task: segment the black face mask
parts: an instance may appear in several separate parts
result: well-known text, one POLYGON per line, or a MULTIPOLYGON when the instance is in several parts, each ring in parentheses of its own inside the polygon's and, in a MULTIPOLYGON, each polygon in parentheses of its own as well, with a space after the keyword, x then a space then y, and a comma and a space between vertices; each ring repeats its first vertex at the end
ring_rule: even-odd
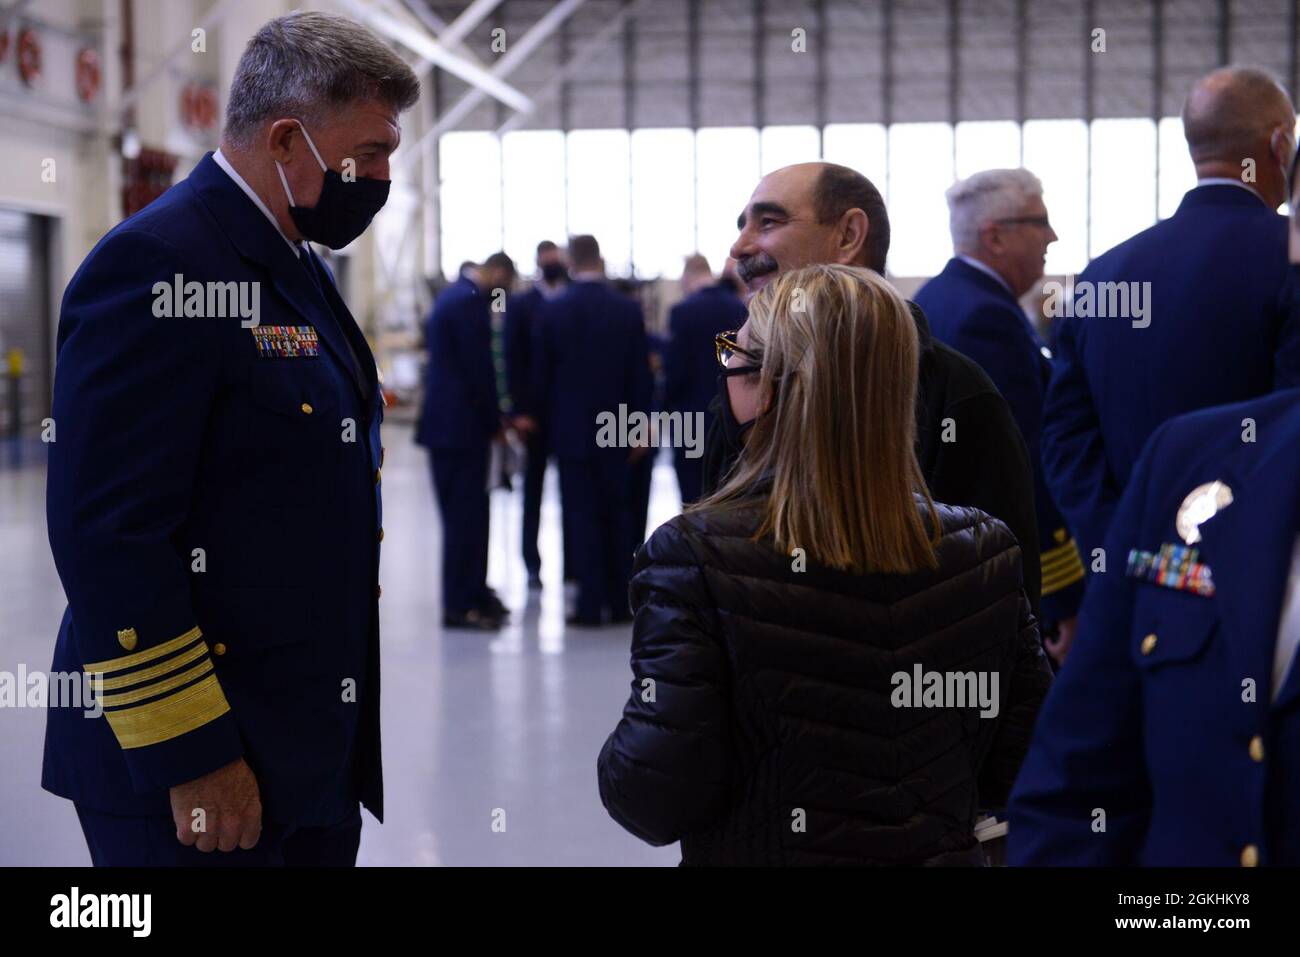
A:
POLYGON ((744 437, 748 430, 752 428, 756 420, 752 420, 742 423, 737 420, 732 409, 727 384, 728 376, 719 373, 717 377, 721 406, 718 417, 722 427, 722 432, 727 449, 730 453, 738 454, 744 449, 744 437))
POLYGON ((541 269, 541 273, 545 282, 549 284, 554 284, 562 279, 567 277, 567 269, 563 263, 551 262, 543 265, 541 269))
POLYGON ((320 195, 315 206, 308 208, 296 206, 281 166, 277 161, 276 165, 289 202, 289 213, 300 233, 306 238, 336 250, 345 247, 363 233, 379 210, 385 205, 391 185, 389 181, 363 177, 351 182, 344 181, 342 175, 326 166, 305 128, 299 123, 307 143, 325 174, 320 195))

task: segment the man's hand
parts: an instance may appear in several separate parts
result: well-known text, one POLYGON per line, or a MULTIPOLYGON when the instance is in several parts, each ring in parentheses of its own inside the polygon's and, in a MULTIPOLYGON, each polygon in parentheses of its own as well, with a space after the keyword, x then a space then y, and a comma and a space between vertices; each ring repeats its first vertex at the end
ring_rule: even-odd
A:
POLYGON ((208 774, 170 789, 170 800, 178 840, 185 846, 196 845, 201 852, 210 852, 215 848, 227 853, 238 847, 246 850, 254 847, 259 839, 262 823, 262 809, 257 781, 247 763, 241 758, 208 774))
POLYGON ((537 422, 533 417, 526 415, 516 415, 511 421, 514 430, 522 436, 528 436, 537 431, 539 427, 537 422))
POLYGON ((1078 619, 1074 617, 1057 623, 1058 633, 1055 639, 1046 639, 1044 643, 1047 651, 1059 666, 1063 666, 1077 631, 1078 619))

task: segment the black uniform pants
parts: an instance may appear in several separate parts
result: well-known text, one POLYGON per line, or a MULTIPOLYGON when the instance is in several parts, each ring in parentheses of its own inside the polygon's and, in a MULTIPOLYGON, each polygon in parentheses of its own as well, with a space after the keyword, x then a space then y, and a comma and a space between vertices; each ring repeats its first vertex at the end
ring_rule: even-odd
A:
POLYGON ((461 614, 481 607, 486 599, 489 537, 489 498, 487 487, 490 447, 485 443, 480 449, 466 450, 431 449, 431 466, 435 492, 443 522, 442 572, 443 608, 446 613, 461 614))
POLYGON ((522 545, 525 567, 530 575, 539 574, 541 561, 538 546, 541 507, 547 462, 547 439, 540 431, 530 435, 525 443, 525 462, 523 474, 523 538, 522 545))
POLYGON ((252 849, 204 852, 178 842, 174 820, 168 815, 127 816, 104 813, 76 804, 77 814, 95 867, 208 866, 291 866, 350 867, 355 865, 361 829, 360 807, 354 803, 347 816, 332 826, 294 827, 265 822, 259 841, 252 849))
POLYGON ((631 494, 629 469, 623 450, 613 450, 588 460, 561 460, 559 464, 566 533, 572 540, 567 551, 578 586, 575 615, 590 622, 600 621, 607 609, 615 618, 629 615, 627 589, 631 571, 631 494))

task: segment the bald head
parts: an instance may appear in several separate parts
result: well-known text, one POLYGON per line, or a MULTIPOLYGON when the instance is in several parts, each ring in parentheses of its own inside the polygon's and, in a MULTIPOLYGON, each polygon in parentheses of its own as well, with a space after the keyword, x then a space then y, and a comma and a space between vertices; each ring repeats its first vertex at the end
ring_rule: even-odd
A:
POLYGON ((1293 106, 1286 92, 1270 74, 1263 70, 1247 67, 1226 67, 1211 72, 1197 81, 1187 98, 1182 113, 1185 134, 1194 163, 1223 161, 1240 165, 1242 158, 1257 158, 1260 145, 1267 142, 1273 130, 1280 126, 1291 129, 1295 122, 1293 106))

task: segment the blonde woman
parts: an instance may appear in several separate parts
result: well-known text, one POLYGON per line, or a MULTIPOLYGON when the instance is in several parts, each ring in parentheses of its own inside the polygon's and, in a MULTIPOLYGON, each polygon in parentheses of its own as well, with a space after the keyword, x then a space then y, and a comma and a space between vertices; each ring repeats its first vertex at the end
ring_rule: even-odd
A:
POLYGON ((905 302, 880 275, 863 268, 824 264, 786 273, 751 300, 749 320, 737 337, 718 337, 725 421, 746 447, 728 479, 714 494, 658 529, 638 554, 630 593, 635 612, 632 695, 599 758, 600 795, 608 811, 625 829, 655 845, 681 841, 684 864, 977 864, 983 861, 972 829, 978 809, 1001 807, 1014 779, 1050 676, 1021 582, 1020 547, 1005 525, 981 512, 932 503, 914 455, 917 334, 905 302))

